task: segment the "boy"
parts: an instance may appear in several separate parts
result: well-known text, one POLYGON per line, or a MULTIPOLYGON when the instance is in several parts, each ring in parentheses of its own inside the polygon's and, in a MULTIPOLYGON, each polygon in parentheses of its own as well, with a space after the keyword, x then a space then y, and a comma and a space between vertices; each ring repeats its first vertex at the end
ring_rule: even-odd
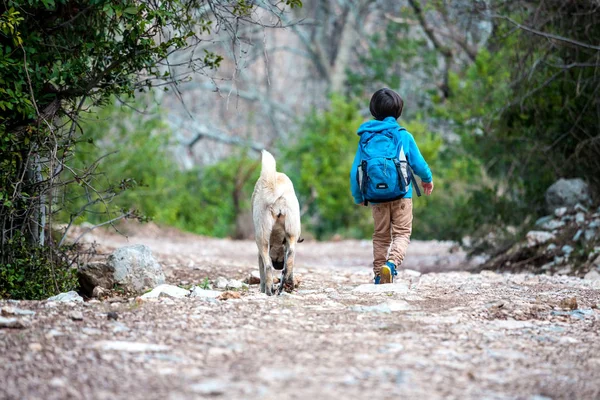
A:
MULTIPOLYGON (((373 201, 372 210, 374 223, 373 244, 373 267, 375 284, 393 283, 393 277, 397 274, 396 267, 401 265, 406 253, 412 229, 412 182, 416 182, 412 176, 410 166, 421 179, 425 194, 430 195, 433 189, 432 175, 428 165, 421 154, 412 135, 397 123, 397 119, 402 115, 403 101, 399 94, 385 87, 375 92, 370 101, 370 112, 375 119, 364 123, 358 128, 359 143, 350 176, 352 194, 356 203, 366 205, 373 201)), ((417 186, 416 191, 420 195, 417 186)))

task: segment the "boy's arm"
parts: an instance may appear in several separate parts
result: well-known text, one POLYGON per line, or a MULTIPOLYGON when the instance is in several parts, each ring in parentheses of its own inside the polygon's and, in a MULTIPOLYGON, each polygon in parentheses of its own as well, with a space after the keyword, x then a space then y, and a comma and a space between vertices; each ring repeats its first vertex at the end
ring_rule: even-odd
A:
POLYGON ((407 157, 408 162, 411 167, 416 174, 420 177, 423 183, 428 183, 432 182, 432 174, 430 169, 427 163, 421 154, 419 149, 412 135, 410 134, 408 135, 409 141, 409 151, 407 157))
POLYGON ((363 203, 363 197, 358 182, 358 168, 360 160, 360 149, 357 148, 357 150, 352 167, 350 173, 350 182, 351 192, 354 199, 355 203, 359 204, 363 203))

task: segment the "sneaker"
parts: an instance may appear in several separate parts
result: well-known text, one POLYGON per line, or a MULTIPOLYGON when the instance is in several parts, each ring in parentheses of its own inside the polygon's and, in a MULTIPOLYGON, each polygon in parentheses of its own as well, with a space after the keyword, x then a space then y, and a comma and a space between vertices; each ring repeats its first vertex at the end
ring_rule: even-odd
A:
POLYGON ((381 269, 380 276, 380 284, 384 284, 393 283, 394 276, 398 275, 395 266, 395 264, 388 260, 382 267, 381 269))
POLYGON ((379 284, 381 283, 381 276, 379 275, 375 275, 374 280, 374 284, 378 285, 379 284))

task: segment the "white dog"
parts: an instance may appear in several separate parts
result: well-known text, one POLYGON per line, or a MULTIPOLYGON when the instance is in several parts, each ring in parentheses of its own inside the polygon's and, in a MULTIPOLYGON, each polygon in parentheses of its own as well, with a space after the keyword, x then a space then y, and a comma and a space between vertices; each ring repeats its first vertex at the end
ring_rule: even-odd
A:
POLYGON ((293 271, 295 250, 296 243, 300 241, 301 228, 299 204, 291 181, 285 174, 276 172, 276 160, 267 150, 262 150, 262 167, 260 177, 256 183, 252 197, 252 211, 256 241, 259 254, 260 290, 270 296, 274 291, 273 285, 272 268, 283 271, 277 293, 280 294, 286 285, 294 287, 293 271))

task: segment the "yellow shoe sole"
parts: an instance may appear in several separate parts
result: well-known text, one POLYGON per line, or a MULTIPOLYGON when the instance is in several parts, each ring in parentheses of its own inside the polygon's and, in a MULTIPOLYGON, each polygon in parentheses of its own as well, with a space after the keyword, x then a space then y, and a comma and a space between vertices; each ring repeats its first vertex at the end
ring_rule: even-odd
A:
POLYGON ((388 284, 392 283, 392 278, 391 269, 386 265, 384 265, 381 270, 380 275, 380 284, 388 284))

